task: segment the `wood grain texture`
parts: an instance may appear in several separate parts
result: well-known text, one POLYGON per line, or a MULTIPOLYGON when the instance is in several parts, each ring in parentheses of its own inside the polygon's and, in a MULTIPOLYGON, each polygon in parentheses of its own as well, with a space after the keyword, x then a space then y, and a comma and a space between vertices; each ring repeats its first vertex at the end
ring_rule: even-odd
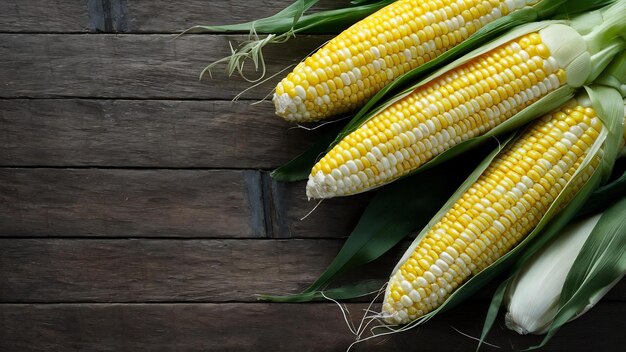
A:
MULTIPOLYGON (((372 194, 324 201, 307 219, 299 220, 316 204, 305 199, 303 183, 285 184, 272 181, 267 172, 304 149, 321 131, 305 133, 274 117, 270 102, 249 107, 248 102, 263 98, 284 74, 242 96, 246 100, 232 104, 228 101, 251 84, 239 78, 226 79, 223 65, 214 70, 214 79, 196 80, 204 65, 229 54, 229 43, 247 38, 241 35, 187 35, 173 41, 174 34, 194 24, 235 23, 269 15, 293 2, 289 0, 250 1, 164 0, 0 0, 0 277, 0 351, 345 351, 352 339, 335 304, 274 304, 257 302, 254 293, 297 293, 313 281, 334 258, 372 194)), ((359 346, 354 351, 473 351, 476 343, 451 328, 477 337, 495 282, 479 291, 469 301, 429 322, 419 330, 359 346)), ((625 343, 626 280, 622 280, 597 307, 559 332, 544 351, 615 351, 625 343)), ((299 36, 286 44, 268 46, 265 52, 269 75, 297 62, 331 36, 299 36)), ((405 242, 379 261, 346 274, 345 281, 386 277, 409 242, 405 242)), ((537 341, 506 332, 500 321, 489 340, 506 350, 521 349, 537 341)), ((359 317, 369 297, 347 303, 355 317, 359 317)), ((331 8, 347 1, 322 0, 319 8, 331 8)))
POLYGON ((273 105, 269 102, 251 106, 251 101, 226 102, 221 101, 105 100, 71 99, 12 99, 1 101, 0 122, 0 166, 77 166, 170 168, 175 167, 230 168, 251 168, 272 169, 291 159, 307 148, 320 135, 320 131, 307 131, 297 128, 274 115, 273 105))
POLYGON ((255 171, 217 170, 114 170, 92 169, 16 169, 2 168, 0 172, 0 236, 102 236, 125 237, 141 236, 160 237, 265 237, 265 229, 260 186, 260 174, 255 171))
POLYGON ((83 1, 61 0, 50 1, 44 0, 4 0, 0 2, 0 32, 81 32, 89 30, 88 17, 87 0, 83 1))
MULTIPOLYGON (((186 35, 175 40, 175 35, 99 35, 80 34, 72 35, 49 34, 0 34, 0 76, 3 80, 0 90, 0 98, 36 97, 61 97, 136 98, 143 99, 231 99, 251 84, 238 77, 228 78, 223 72, 226 66, 220 66, 214 70, 213 79, 198 80, 198 75, 207 64, 230 54, 229 41, 238 41, 247 37, 239 35, 186 35)), ((329 38, 324 36, 301 36, 282 45, 271 45, 264 51, 268 74, 276 73, 288 66, 296 63, 329 38)), ((261 99, 267 95, 283 75, 279 75, 273 80, 244 94, 242 98, 261 99)), ((257 77, 259 73, 251 72, 249 77, 257 77)), ((253 68, 251 62, 247 67, 253 68)))
MULTIPOLYGON (((0 32, 45 32, 49 33, 112 32, 137 33, 145 32, 156 33, 176 33, 197 24, 214 25, 244 22, 273 15, 293 2, 288 0, 272 0, 264 1, 262 6, 255 2, 230 0, 224 1, 188 0, 175 2, 163 0, 85 0, 81 1, 71 0, 2 0, 0 4, 0 32), (107 17, 110 22, 107 26, 107 17)), ((325 0, 313 9, 328 9, 338 6, 333 1, 325 0)))
MULTIPOLYGON (((343 243, 338 240, 237 240, 113 239, 109 240, 83 239, 0 239, 0 302, 195 302, 226 302, 231 301, 252 302, 256 300, 255 294, 283 294, 296 293, 307 287, 330 263, 343 243)), ((367 279, 385 279, 409 243, 405 242, 376 262, 347 274, 344 279, 351 282, 367 279)), ((623 280, 606 298, 610 300, 626 301, 626 281, 623 280)), ((495 288, 488 285, 476 294, 473 300, 489 300, 495 288)))
POLYGON ((251 170, 153 170, 89 169, 0 168, 0 237, 83 237, 87 236, 108 237, 156 237, 245 238, 271 237, 278 238, 342 238, 348 235, 358 220, 370 194, 327 200, 305 219, 299 220, 313 209, 314 203, 306 200, 303 182, 287 185, 270 180, 268 173, 251 170))
POLYGON ((308 201, 306 195, 306 182, 283 183, 270 180, 271 200, 271 207, 265 210, 272 215, 272 232, 275 237, 293 237, 302 238, 325 237, 346 237, 351 233, 368 204, 374 193, 370 192, 353 196, 327 199, 317 206, 318 200, 308 201))
MULTIPOLYGON (((234 304, 152 304, 110 305, 94 304, 50 305, 0 305, 0 349, 4 351, 174 351, 303 351, 321 351, 336 352, 344 351, 353 340, 337 307, 332 304, 234 304)), ((471 336, 479 336, 486 307, 486 303, 458 307, 430 321, 419 329, 391 336, 387 339, 375 339, 357 346, 352 351, 431 351, 474 351, 476 342, 458 333, 455 329, 471 336)), ((562 328, 542 351, 616 351, 624 342, 622 331, 625 327, 621 319, 626 313, 626 304, 602 302, 584 316, 562 328)), ((539 341, 537 336, 521 336, 506 329, 500 319, 487 340, 501 349, 484 346, 481 351, 503 351, 520 350, 539 341)), ((365 304, 349 304, 348 308, 358 318, 365 304)))
POLYGON ((204 301, 213 302, 236 301, 256 301, 255 293, 285 294, 300 292, 328 265, 341 246, 341 241, 331 240, 86 240, 73 239, 37 240, 5 239, 0 241, 0 302, 173 302, 204 301))

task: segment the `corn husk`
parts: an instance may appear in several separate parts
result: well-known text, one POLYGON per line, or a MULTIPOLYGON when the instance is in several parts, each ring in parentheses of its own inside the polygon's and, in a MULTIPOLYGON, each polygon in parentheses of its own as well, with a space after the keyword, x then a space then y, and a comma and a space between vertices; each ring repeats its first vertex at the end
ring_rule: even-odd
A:
MULTIPOLYGON (((507 311, 505 321, 507 327, 521 334, 545 334, 553 323, 559 312, 559 304, 566 279, 574 264, 578 264, 577 270, 581 270, 582 261, 586 259, 585 252, 594 252, 598 250, 605 253, 593 255, 596 257, 609 256, 610 265, 619 266, 611 269, 617 277, 605 286, 596 288, 586 304, 578 306, 574 314, 568 321, 575 319, 589 310, 626 274, 626 227, 626 198, 603 213, 594 215, 568 225, 559 236, 533 256, 512 279, 506 294, 507 311), (603 243, 608 244, 603 248, 599 246, 603 243)), ((584 290, 587 288, 581 287, 576 290, 584 290)))

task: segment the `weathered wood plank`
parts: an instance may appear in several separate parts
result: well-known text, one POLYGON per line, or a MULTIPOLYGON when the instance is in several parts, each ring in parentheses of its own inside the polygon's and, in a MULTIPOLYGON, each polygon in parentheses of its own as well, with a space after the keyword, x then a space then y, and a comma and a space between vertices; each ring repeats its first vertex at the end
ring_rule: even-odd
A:
POLYGON ((56 0, 57 1, 35 0, 24 1, 22 0, 4 0, 0 2, 0 32, 83 32, 89 29, 86 1, 56 0))
POLYGON ((103 236, 126 237, 140 236, 197 237, 265 237, 265 218, 262 207, 261 174, 256 171, 218 170, 120 170, 86 169, 14 169, 2 168, 0 172, 0 236, 103 236))
MULTIPOLYGON (((331 304, 258 304, 136 304, 126 305, 104 304, 0 305, 0 349, 4 351, 250 351, 344 351, 353 340, 336 306, 331 304)), ((376 339, 357 345, 353 351, 412 351, 419 345, 419 351, 473 351, 478 343, 458 333, 455 329, 471 336, 479 336, 486 307, 485 303, 460 306, 430 321, 418 329, 391 336, 387 339, 376 339)), ((626 341, 622 332, 626 325, 623 319, 626 309, 626 303, 601 302, 584 316, 562 328, 542 351, 618 351, 626 341)), ((506 329, 500 319, 487 340, 501 349, 483 345, 483 351, 502 351, 519 350, 539 342, 539 336, 521 336, 506 329)), ((349 304, 349 308, 357 318, 366 306, 362 304, 349 304)))
MULTIPOLYGON (((330 263, 342 245, 342 240, 168 240, 148 239, 109 240, 81 239, 0 239, 0 301, 9 302, 191 302, 255 301, 258 293, 280 294, 297 293, 309 285, 330 263)), ((365 279, 384 279, 408 245, 408 241, 374 263, 346 275, 346 280, 353 282, 365 279)), ((623 280, 606 298, 613 300, 626 301, 626 280, 623 280)), ((489 300, 496 285, 485 287, 472 299, 489 300)))
MULTIPOLYGON (((261 6, 256 2, 230 0, 215 1, 189 0, 173 3, 169 1, 159 0, 157 1, 133 1, 127 3, 128 31, 137 32, 158 32, 175 33, 195 25, 216 25, 247 22, 253 20, 273 15, 294 2, 289 0, 274 0, 264 1, 261 6)), ((323 0, 310 10, 312 11, 336 8, 347 3, 346 1, 342 3, 332 0, 323 0)))
POLYGON ((342 242, 337 240, 110 240, 87 240, 71 239, 37 240, 5 239, 0 241, 0 301, 17 302, 118 302, 173 301, 256 301, 255 294, 266 293, 283 294, 299 292, 314 280, 330 262, 339 249, 342 242))
MULTIPOLYGON (((198 80, 198 75, 205 65, 230 54, 228 41, 245 39, 241 35, 187 35, 174 40, 174 35, 102 35, 80 34, 72 35, 50 34, 0 34, 0 78, 3 83, 0 87, 0 97, 10 98, 23 97, 70 97, 184 99, 231 99, 251 84, 238 77, 229 78, 222 72, 224 66, 215 69, 213 79, 198 80)), ((329 37, 322 36, 300 36, 286 44, 269 46, 265 52, 268 73, 275 73, 288 66, 297 63, 329 37)), ((260 99, 273 89, 274 85, 283 75, 279 76, 265 84, 244 94, 243 98, 260 99)), ((250 72, 249 77, 257 77, 258 73, 250 72)))
MULTIPOLYGON (((213 25, 244 22, 272 15, 293 2, 288 0, 265 0, 262 7, 256 2, 228 0, 215 1, 197 0, 190 0, 173 2, 164 0, 135 0, 131 1, 121 0, 86 0, 82 1, 68 0, 56 0, 52 2, 48 0, 2 0, 0 4, 0 32, 57 32, 66 33, 77 32, 176 33, 197 24, 213 25)), ((313 9, 325 9, 337 7, 336 1, 325 0, 313 9)))
POLYGON ((299 221, 315 205, 305 200, 304 184, 283 185, 269 180, 267 173, 250 170, 155 170, 4 168, 0 171, 0 236, 23 237, 80 237, 89 236, 112 237, 138 237, 255 238, 268 236, 278 238, 295 237, 346 237, 356 223, 370 195, 333 199, 325 202, 305 220, 299 221))
POLYGON ((12 99, 0 101, 0 166, 86 166, 147 167, 259 168, 268 169, 276 167, 302 152, 320 135, 319 131, 308 131, 296 129, 282 119, 274 116, 273 105, 269 102, 251 106, 249 101, 232 102, 218 101, 96 100, 73 99, 12 99))
POLYGON ((316 237, 344 237, 349 235, 354 228, 364 210, 367 206, 374 193, 370 192, 352 196, 327 199, 317 206, 318 200, 308 201, 306 195, 306 182, 282 183, 271 180, 270 183, 272 199, 272 209, 269 210, 271 214, 273 235, 277 237, 295 237, 299 238, 316 237))

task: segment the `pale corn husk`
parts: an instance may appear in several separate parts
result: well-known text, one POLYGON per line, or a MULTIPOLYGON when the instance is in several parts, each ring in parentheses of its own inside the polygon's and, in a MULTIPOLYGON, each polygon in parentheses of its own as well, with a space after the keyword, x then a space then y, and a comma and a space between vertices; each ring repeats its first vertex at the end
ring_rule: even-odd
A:
POLYGON ((521 334, 543 334, 556 330, 555 317, 562 316, 560 324, 576 319, 593 307, 605 294, 623 278, 626 272, 626 197, 603 213, 588 217, 571 224, 551 243, 533 256, 512 279, 507 293, 506 302, 508 310, 504 319, 507 327, 521 334), (563 297, 567 283, 576 287, 567 297, 563 297), (569 303, 571 309, 565 309, 569 303))
POLYGON ((546 332, 557 313, 559 300, 566 277, 583 245, 600 219, 601 213, 572 223, 564 230, 562 234, 546 247, 542 248, 533 258, 513 279, 506 295, 507 312, 505 316, 506 327, 520 334, 542 334, 546 332))

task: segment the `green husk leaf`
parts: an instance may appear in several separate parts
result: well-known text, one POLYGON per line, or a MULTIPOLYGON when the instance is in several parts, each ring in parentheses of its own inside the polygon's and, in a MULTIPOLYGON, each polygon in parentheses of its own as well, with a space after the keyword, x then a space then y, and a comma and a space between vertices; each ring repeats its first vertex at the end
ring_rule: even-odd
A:
MULTIPOLYGON (((619 199, 626 196, 626 171, 621 175, 611 182, 597 189, 592 195, 578 215, 578 217, 582 217, 599 212, 609 204, 611 204, 619 199)), ((615 163, 626 163, 626 160, 622 159, 615 163)))
POLYGON ((559 304, 560 308, 543 341, 533 348, 543 347, 557 331, 563 325, 581 313, 590 302, 594 296, 598 294, 606 287, 612 284, 617 279, 623 276, 626 271, 626 197, 606 211, 602 216, 583 246, 568 274, 562 290, 559 304))
POLYGON ((499 285, 494 294, 486 316, 484 325, 482 330, 480 339, 476 351, 479 350, 487 335, 494 323, 497 318, 499 311, 499 309, 502 304, 510 279, 510 278, 505 280, 499 285))
POLYGON ((325 154, 327 147, 336 137, 342 126, 338 124, 331 124, 328 131, 325 134, 315 141, 315 143, 302 153, 286 164, 274 170, 270 175, 273 178, 278 181, 287 182, 293 182, 306 179, 310 173, 311 168, 307 160, 316 160, 325 154))
MULTIPOLYGON (((579 14, 585 12, 602 7, 615 2, 617 0, 568 0, 560 3, 554 12, 560 17, 566 18, 570 16, 575 14, 579 14)), ((556 4, 545 5, 548 6, 556 6, 556 4)))
POLYGON ((602 164, 605 169, 604 176, 604 182, 608 180, 614 164, 620 152, 620 143, 623 139, 624 123, 624 102, 619 91, 613 88, 599 85, 592 86, 584 86, 591 101, 592 106, 608 131, 607 144, 604 149, 605 155, 604 159, 609 161, 602 164))
POLYGON ((300 33, 308 33, 313 34, 338 32, 383 7, 393 2, 393 0, 383 0, 360 5, 318 12, 311 14, 304 13, 319 0, 297 0, 291 5, 274 15, 266 18, 241 24, 214 26, 198 25, 185 30, 181 35, 186 33, 221 32, 249 33, 249 38, 238 45, 236 49, 231 46, 231 55, 218 60, 206 66, 200 73, 200 80, 208 71, 209 75, 216 64, 227 63, 227 73, 230 77, 236 72, 243 78, 252 83, 258 82, 262 83, 265 76, 265 63, 262 50, 266 45, 283 43, 300 33), (253 60, 255 71, 262 71, 259 77, 255 79, 248 79, 244 73, 244 65, 247 59, 253 60), (268 35, 260 38, 259 33, 268 35))
MULTIPOLYGON (((592 98, 596 101, 596 105, 600 105, 600 98, 604 92, 608 92, 609 96, 613 101, 612 107, 607 107, 611 114, 619 115, 621 108, 623 114, 626 101, 623 100, 620 108, 617 95, 626 96, 626 92, 623 82, 626 82, 626 56, 623 52, 622 55, 618 55, 597 80, 592 90, 595 93, 592 98), (598 90, 598 86, 604 86, 603 90, 598 90)), ((609 205, 626 194, 626 168, 622 168, 624 171, 621 176, 617 176, 613 181, 608 184, 604 185, 594 192, 579 216, 583 216, 597 212, 609 205)), ((613 138, 620 139, 621 132, 620 127, 621 122, 614 121, 613 130, 614 128, 613 138)), ((618 159, 616 163, 626 164, 626 160, 622 159, 618 159)), ((619 150, 613 150, 612 153, 617 153, 619 150)))
POLYGON ((377 0, 353 0, 349 2, 354 5, 361 5, 369 3, 372 3, 376 1, 377 0))
POLYGON ((396 0, 390 0, 368 1, 336 9, 320 11, 309 14, 304 13, 320 0, 299 0, 272 16, 240 24, 222 25, 198 25, 192 27, 185 32, 223 32, 246 33, 253 31, 264 34, 282 34, 292 31, 305 34, 334 33, 344 29, 363 18, 396 0))
POLYGON ((595 80, 594 84, 610 87, 620 92, 621 96, 626 98, 626 52, 622 52, 621 55, 616 56, 615 58, 602 74, 602 75, 595 80))
MULTIPOLYGON (((302 293, 285 296, 263 296, 263 298, 272 301, 304 301, 319 298, 310 294, 321 290, 343 273, 348 270, 375 260, 403 239, 412 231, 423 226, 453 192, 453 191, 489 152, 496 145, 495 141, 492 145, 487 145, 474 151, 466 157, 458 160, 453 167, 442 165, 382 188, 371 201, 355 228, 336 257, 323 274, 302 293)), ((492 152, 480 165, 486 167, 496 153, 492 152)), ((509 141, 505 140, 504 145, 509 141)))

